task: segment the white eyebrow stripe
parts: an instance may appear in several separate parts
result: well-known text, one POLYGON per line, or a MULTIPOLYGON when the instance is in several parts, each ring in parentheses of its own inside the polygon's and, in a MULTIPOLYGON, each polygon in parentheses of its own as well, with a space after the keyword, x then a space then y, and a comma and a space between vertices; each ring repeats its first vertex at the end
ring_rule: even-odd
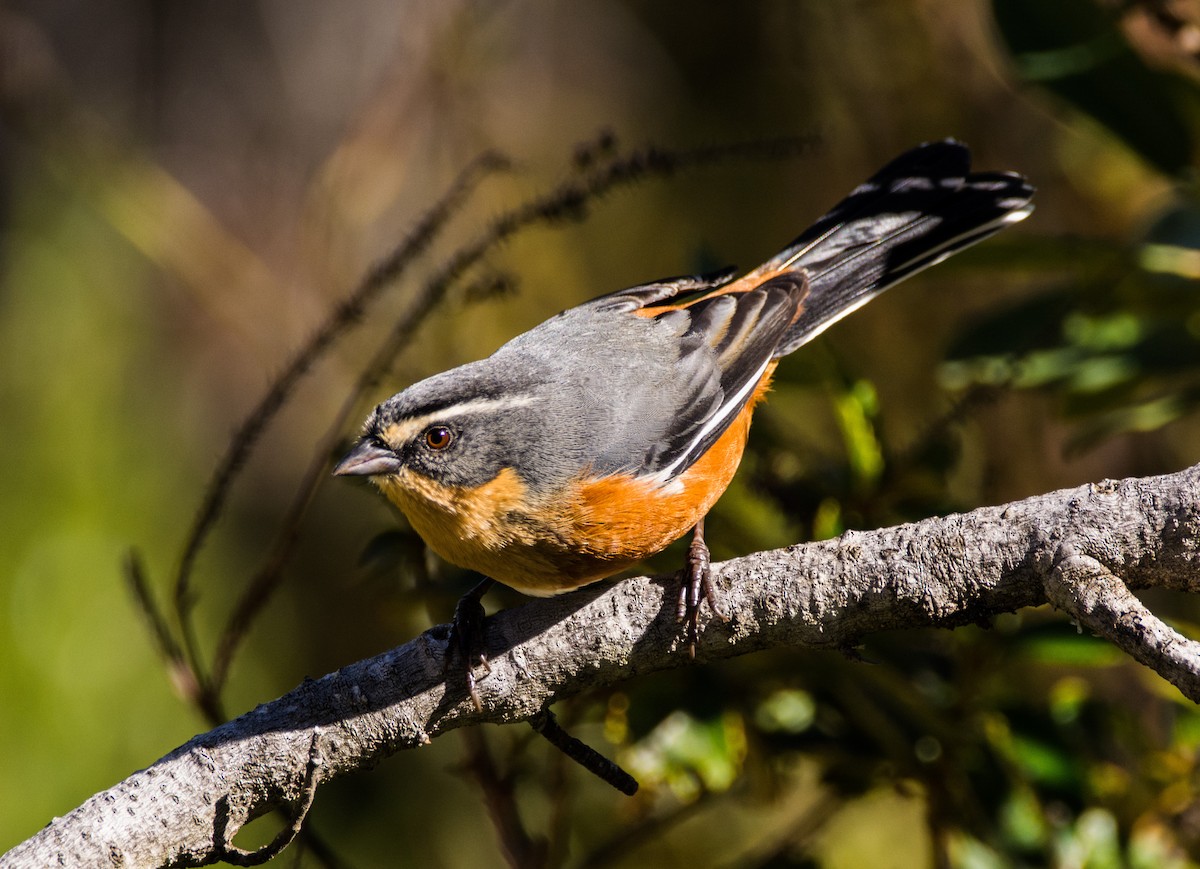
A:
POLYGON ((467 414, 506 410, 528 406, 539 400, 536 396, 520 395, 511 397, 497 398, 483 398, 473 399, 449 406, 419 419, 427 419, 432 422, 436 419, 448 419, 467 414))
POLYGON ((510 410, 531 405, 539 400, 536 396, 524 395, 502 398, 481 398, 471 399, 420 416, 400 420, 385 427, 381 433, 384 439, 394 447, 406 442, 413 436, 435 422, 449 421, 464 415, 510 410))

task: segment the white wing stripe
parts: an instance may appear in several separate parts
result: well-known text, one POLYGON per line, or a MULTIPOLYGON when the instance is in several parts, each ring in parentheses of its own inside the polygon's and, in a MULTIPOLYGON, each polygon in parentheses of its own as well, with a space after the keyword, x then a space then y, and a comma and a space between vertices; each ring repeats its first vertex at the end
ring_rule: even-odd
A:
POLYGON ((768 357, 753 377, 748 379, 735 394, 724 402, 718 412, 708 419, 695 435, 685 449, 681 450, 677 458, 669 465, 656 472, 654 477, 664 482, 670 479, 682 463, 688 458, 695 446, 709 435, 717 428, 724 425, 730 416, 742 408, 750 393, 760 381, 772 359, 768 357))

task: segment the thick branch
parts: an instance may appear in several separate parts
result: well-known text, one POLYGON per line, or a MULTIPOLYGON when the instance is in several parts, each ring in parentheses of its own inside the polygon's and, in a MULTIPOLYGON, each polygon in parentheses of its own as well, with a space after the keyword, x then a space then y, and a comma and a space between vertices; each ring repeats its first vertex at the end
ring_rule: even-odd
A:
MULTIPOLYGON (((241 824, 277 806, 302 801, 311 785, 370 767, 399 750, 420 747, 450 729, 485 722, 527 721, 557 699, 691 662, 680 646, 674 579, 637 578, 507 610, 487 622, 492 673, 479 684, 483 709, 477 712, 462 687, 442 684, 447 631, 441 626, 398 648, 311 682, 197 738, 92 799, 0 858, 3 868, 57 865, 181 865, 213 862, 241 824)), ((1200 584, 1200 466, 1175 475, 1083 486, 1001 506, 749 556, 713 567, 730 621, 701 620, 696 658, 713 660, 778 646, 847 648, 871 633, 902 628, 952 627, 1046 601, 1044 554, 1064 542, 1134 588, 1154 585, 1195 592, 1200 584)), ((1146 646, 1144 660, 1158 668, 1164 654, 1146 646)), ((1175 656, 1169 666, 1196 666, 1175 656)))
POLYGON ((1052 563, 1048 563, 1045 580, 1047 597, 1055 606, 1071 615, 1080 625, 1116 645, 1136 660, 1154 669, 1194 702, 1200 702, 1200 643, 1184 637, 1152 613, 1130 590, 1126 584, 1094 558, 1080 554, 1069 541, 1060 544, 1052 563))

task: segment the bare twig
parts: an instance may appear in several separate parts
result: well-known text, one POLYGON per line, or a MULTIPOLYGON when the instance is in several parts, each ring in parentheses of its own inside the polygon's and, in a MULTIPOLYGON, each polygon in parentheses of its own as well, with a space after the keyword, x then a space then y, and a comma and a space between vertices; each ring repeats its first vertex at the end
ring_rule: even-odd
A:
MULTIPOLYGON (((569 178, 546 193, 498 216, 476 239, 457 250, 419 290, 407 298, 407 306, 363 370, 316 447, 262 567, 247 585, 221 635, 211 677, 198 679, 207 693, 220 693, 235 653, 251 624, 282 580, 282 570, 290 558, 304 516, 324 478, 330 453, 343 436, 348 418, 367 392, 380 382, 397 355, 432 310, 445 299, 450 290, 491 251, 530 226, 581 218, 588 206, 614 189, 652 177, 669 175, 681 169, 735 159, 782 159, 807 153, 818 140, 810 136, 713 146, 687 151, 669 151, 651 147, 626 154, 614 153, 615 143, 605 137, 588 153, 594 155, 577 164, 583 174, 569 178)), ((473 283, 464 291, 475 297, 480 293, 478 285, 473 283)), ((227 487, 236 468, 231 466, 221 485, 227 487)), ((504 280, 487 284, 493 290, 504 288, 504 280)), ((211 521, 199 531, 206 534, 211 521)))
POLYGON ((665 835, 671 830, 712 806, 715 802, 728 797, 728 792, 716 792, 706 788, 691 801, 677 805, 666 811, 652 815, 633 825, 624 826, 611 837, 591 850, 578 864, 578 869, 602 869, 607 866, 617 865, 640 847, 665 835))
POLYGON ((507 159, 495 152, 485 152, 462 172, 446 194, 423 218, 405 241, 373 269, 352 293, 338 305, 333 314, 293 358, 231 438, 228 450, 219 463, 203 497, 181 555, 174 582, 174 600, 188 658, 199 677, 202 673, 197 645, 189 615, 192 603, 190 580, 196 557, 220 514, 231 484, 267 425, 284 405, 300 380, 337 337, 359 319, 366 309, 428 246, 482 179, 507 165, 507 159))
MULTIPOLYGON (((319 729, 314 729, 310 746, 309 758, 299 798, 289 824, 282 829, 269 844, 253 851, 238 848, 232 844, 233 834, 219 823, 215 853, 216 860, 239 866, 258 866, 274 858, 296 839, 311 808, 317 791, 318 775, 322 762, 319 747, 319 729)), ((228 818, 228 809, 221 816, 228 818)))
POLYGON ((1133 594, 1122 580, 1093 557, 1082 554, 1073 543, 1062 542, 1051 559, 1044 559, 1039 563, 1046 569, 1045 578, 1046 593, 1051 603, 1073 617, 1079 625, 1117 646, 1141 663, 1152 668, 1194 702, 1200 702, 1200 642, 1186 638, 1159 619, 1133 594))
POLYGON ((807 807, 788 827, 784 834, 766 850, 759 846, 738 855, 726 865, 732 867, 752 867, 794 864, 798 855, 808 856, 812 849, 813 842, 844 806, 847 800, 831 792, 820 795, 812 805, 807 807))
POLYGON ((529 722, 535 732, 542 736, 561 752, 620 792, 628 796, 634 795, 638 789, 638 782, 616 763, 600 754, 590 746, 565 731, 559 723, 553 713, 547 708, 532 717, 529 722))
POLYGON ((466 769, 479 786, 489 815, 497 832, 505 855, 513 869, 541 869, 547 865, 547 841, 530 836, 521 819, 514 792, 514 781, 511 774, 503 775, 498 770, 482 728, 465 728, 462 735, 468 754, 466 769))
POLYGON ((132 548, 127 554, 125 565, 125 575, 140 610, 150 626, 160 653, 166 662, 172 684, 180 696, 191 702, 200 702, 202 692, 195 680, 192 668, 188 666, 187 660, 172 631, 166 615, 158 604, 148 581, 140 553, 132 548))

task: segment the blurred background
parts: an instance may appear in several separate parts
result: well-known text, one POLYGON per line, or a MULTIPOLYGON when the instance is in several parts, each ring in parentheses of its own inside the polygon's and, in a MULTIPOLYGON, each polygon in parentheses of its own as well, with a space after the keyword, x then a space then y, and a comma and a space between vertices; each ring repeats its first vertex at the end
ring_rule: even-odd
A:
MULTIPOLYGON (((426 556, 399 518, 371 489, 324 475, 371 405, 418 378, 478 357, 556 311, 623 285, 735 263, 747 269, 772 254, 879 165, 919 141, 952 136, 970 143, 979 168, 1021 170, 1040 189, 1032 219, 910 281, 843 322, 781 368, 738 478, 707 524, 716 558, 1025 497, 1098 479, 1179 471, 1200 459, 1200 208, 1196 188, 1200 4, 1191 1, 843 0, 709 4, 639 0, 381 2, 0 2, 0 597, 0 851, 216 722, 445 621, 471 578, 426 556), (243 460, 229 458, 233 436, 342 299, 423 220, 470 162, 491 149, 508 165, 479 173, 433 241, 361 314, 342 323, 243 460), (563 184, 587 179, 649 145, 676 152, 795 136, 804 146, 734 152, 644 176, 561 215, 543 214, 497 244, 485 245, 495 220, 563 184), (191 559, 183 556, 214 472, 224 462, 239 468, 191 559), (453 258, 479 243, 482 251, 426 316, 413 307, 453 258), (396 324, 411 323, 392 354, 382 349, 396 324)), ((1200 714, 1165 682, 1046 608, 1004 616, 989 627, 868 637, 860 663, 828 651, 785 650, 648 677, 558 708, 571 731, 623 762, 643 783, 637 798, 623 798, 514 727, 447 737, 320 790, 309 825, 316 837, 282 857, 309 866, 499 866, 505 855, 476 779, 492 763, 525 828, 549 866, 1185 867, 1200 861, 1200 714)), ((1200 610, 1184 596, 1144 595, 1154 608, 1188 631, 1200 610)), ((278 821, 264 818, 238 842, 266 841, 278 821)), ((649 568, 679 564, 673 549, 649 568)))

